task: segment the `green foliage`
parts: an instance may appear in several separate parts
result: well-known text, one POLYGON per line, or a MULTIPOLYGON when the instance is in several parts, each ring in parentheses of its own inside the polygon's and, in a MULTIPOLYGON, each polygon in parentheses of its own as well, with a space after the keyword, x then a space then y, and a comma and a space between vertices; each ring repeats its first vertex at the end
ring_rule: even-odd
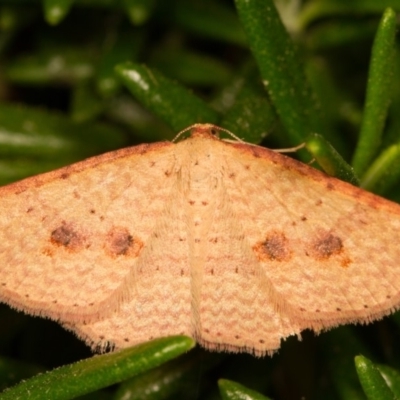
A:
POLYGON ((195 343, 191 338, 175 336, 177 337, 161 338, 120 351, 97 356, 55 369, 44 374, 37 375, 4 392, 0 397, 4 400, 14 400, 19 398, 27 400, 40 400, 44 398, 55 399, 70 399, 119 382, 148 371, 191 349, 195 343))
MULTIPOLYGON (((223 126, 245 140, 275 148, 306 144, 296 155, 303 160, 315 159, 314 165, 331 174, 393 199, 400 199, 400 60, 396 38, 396 12, 400 11, 400 0, 309 0, 304 2, 287 0, 99 0, 0 0, 0 184, 59 167, 99 153, 138 143, 170 139, 181 129, 196 122, 212 122, 223 126)), ((139 399, 260 399, 269 397, 279 399, 383 399, 400 397, 400 350, 398 314, 367 327, 341 327, 316 337, 305 331, 301 342, 294 338, 287 338, 278 354, 260 359, 247 355, 212 354, 200 349, 168 361, 191 348, 192 342, 184 338, 163 339, 115 354, 95 356, 78 340, 53 322, 26 316, 0 305, 0 384, 2 389, 34 376, 0 396, 4 398, 48 398, 139 399)))

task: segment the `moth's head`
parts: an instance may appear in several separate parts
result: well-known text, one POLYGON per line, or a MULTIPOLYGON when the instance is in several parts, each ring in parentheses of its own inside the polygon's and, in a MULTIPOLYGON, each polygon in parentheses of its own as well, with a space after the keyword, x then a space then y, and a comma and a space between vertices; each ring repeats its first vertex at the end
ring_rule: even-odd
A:
POLYGON ((189 128, 191 133, 191 137, 198 136, 213 136, 219 138, 219 133, 224 129, 217 126, 213 124, 206 123, 204 124, 199 123, 193 125, 189 128))
POLYGON ((173 140, 174 143, 183 133, 190 131, 190 138, 198 137, 215 138, 219 139, 220 132, 224 132, 228 134, 236 140, 241 141, 238 137, 228 130, 213 124, 207 123, 197 123, 190 126, 179 132, 173 140))

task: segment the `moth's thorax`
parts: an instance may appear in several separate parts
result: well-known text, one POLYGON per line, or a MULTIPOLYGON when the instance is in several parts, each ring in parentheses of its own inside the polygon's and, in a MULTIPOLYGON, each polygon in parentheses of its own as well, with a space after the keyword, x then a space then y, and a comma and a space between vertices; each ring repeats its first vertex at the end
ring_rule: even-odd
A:
POLYGON ((204 257, 204 241, 211 227, 214 213, 217 205, 221 198, 221 181, 220 172, 221 159, 217 159, 218 149, 213 148, 212 143, 200 137, 193 140, 182 142, 177 145, 181 146, 183 158, 180 164, 179 179, 181 187, 182 203, 186 220, 189 247, 192 259, 195 265, 202 265, 201 259, 204 257))
POLYGON ((188 143, 185 150, 186 158, 184 163, 182 163, 182 176, 187 182, 189 192, 193 192, 202 197, 202 193, 208 195, 217 189, 220 172, 221 160, 216 149, 212 147, 212 143, 201 138, 198 139, 188 143))

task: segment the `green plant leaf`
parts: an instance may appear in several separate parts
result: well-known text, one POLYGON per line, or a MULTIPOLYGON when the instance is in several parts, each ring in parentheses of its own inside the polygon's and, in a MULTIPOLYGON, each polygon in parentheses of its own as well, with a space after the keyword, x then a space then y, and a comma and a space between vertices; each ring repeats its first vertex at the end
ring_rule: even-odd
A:
POLYGON ((358 14, 358 15, 375 13, 376 14, 381 14, 385 8, 390 7, 400 10, 400 0, 382 0, 378 1, 374 0, 354 0, 350 1, 342 0, 326 0, 322 1, 318 0, 313 0, 306 3, 299 16, 299 25, 304 28, 308 25, 311 25, 315 20, 330 17, 345 15, 353 15, 358 14))
POLYGON ((386 149, 379 155, 368 169, 363 176, 361 183, 361 186, 367 190, 371 191, 378 194, 385 194, 400 180, 400 144, 394 144, 386 149))
POLYGON ((5 75, 10 81, 21 84, 39 85, 48 84, 73 84, 79 81, 88 79, 94 75, 93 56, 87 49, 70 48, 61 50, 46 49, 41 53, 36 53, 31 56, 22 56, 14 60, 5 67, 5 75))
POLYGON ((193 124, 202 122, 217 123, 219 116, 214 110, 184 87, 162 75, 162 74, 145 66, 131 63, 117 65, 116 70, 123 82, 131 92, 139 101, 163 120, 176 132, 177 132, 193 124))
POLYGON ((56 25, 63 20, 68 13, 71 7, 75 0, 42 0, 45 14, 46 21, 52 25, 56 25))
POLYGON ((75 122, 63 114, 6 103, 0 105, 0 184, 4 184, 36 174, 60 167, 106 151, 114 150, 126 144, 126 136, 118 127, 106 124, 87 122, 81 123, 75 122))
POLYGON ((190 350, 195 344, 192 339, 182 336, 173 336, 175 337, 162 338, 120 351, 90 358, 71 365, 67 365, 41 375, 36 376, 0 394, 0 400, 14 400, 19 398, 29 400, 42 400, 45 392, 46 398, 54 400, 71 399, 111 385, 155 367, 190 350))
POLYGON ((177 398, 201 398, 200 394, 197 386, 199 370, 205 372, 217 365, 224 357, 217 353, 205 354, 199 349, 195 349, 189 353, 166 363, 158 367, 123 382, 115 393, 113 400, 159 400, 177 398))
POLYGON ((110 34, 111 38, 107 43, 97 66, 95 79, 96 81, 95 85, 100 95, 106 98, 110 97, 116 94, 121 87, 121 82, 115 71, 115 67, 119 64, 128 61, 132 61, 137 58, 144 44, 144 36, 142 32, 128 30, 123 25, 123 27, 110 34))
POLYGON ((361 41, 367 40, 376 33, 378 23, 374 20, 369 20, 361 21, 358 23, 354 23, 354 20, 345 20, 340 20, 333 24, 326 24, 318 25, 309 31, 310 33, 307 38, 307 46, 314 51, 317 50, 324 50, 354 43, 358 43, 361 41))
POLYGON ((259 143, 269 134, 273 132, 278 123, 276 112, 262 86, 256 77, 256 69, 253 63, 245 66, 241 72, 221 91, 220 98, 215 100, 215 104, 217 108, 221 109, 224 116, 220 124, 223 127, 234 133, 246 142, 255 143, 259 143))
POLYGON ((228 380, 224 379, 220 379, 218 382, 220 393, 223 400, 268 400, 269 398, 262 395, 253 390, 249 389, 242 385, 238 383, 228 380))
POLYGON ((345 161, 329 142, 328 142, 320 135, 314 134, 309 136, 305 142, 305 147, 314 157, 318 163, 329 175, 333 176, 357 186, 359 185, 359 181, 354 172, 352 167, 348 164, 345 161))
POLYGON ((124 134, 116 127, 98 123, 94 124, 77 124, 61 113, 52 112, 10 104, 0 104, 0 156, 33 156, 42 158, 73 161, 109 150, 116 149, 124 145, 125 141, 124 134))
POLYGON ((388 7, 383 15, 375 38, 371 57, 366 98, 361 128, 358 141, 352 162, 355 171, 360 177, 364 173, 367 167, 377 153, 380 145, 384 126, 391 98, 391 92, 390 87, 392 79, 394 66, 394 47, 396 31, 396 15, 392 9, 388 7))
POLYGON ((387 365, 381 364, 377 364, 376 366, 379 371, 385 380, 388 386, 397 398, 400 398, 400 371, 387 365))
POLYGON ((361 384, 366 395, 369 400, 395 400, 394 394, 388 386, 385 380, 374 363, 367 358, 361 355, 355 357, 355 364, 358 376, 361 384))
POLYGON ((249 44, 258 65, 264 85, 290 138, 293 145, 300 144, 311 132, 323 132, 322 123, 319 117, 320 113, 315 103, 314 96, 305 76, 304 67, 300 61, 300 56, 280 19, 272 0, 236 0, 236 6, 247 36, 249 44))
POLYGON ((156 0, 123 0, 126 11, 132 24, 138 26, 144 24, 150 17, 153 11, 156 4, 156 0))

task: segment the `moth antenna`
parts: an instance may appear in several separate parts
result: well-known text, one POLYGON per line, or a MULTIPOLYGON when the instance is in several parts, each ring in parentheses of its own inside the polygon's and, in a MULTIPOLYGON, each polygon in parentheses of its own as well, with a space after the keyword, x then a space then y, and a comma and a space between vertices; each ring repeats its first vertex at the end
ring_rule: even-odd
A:
POLYGON ((305 142, 304 142, 300 144, 299 145, 288 148, 276 149, 271 149, 275 152, 282 153, 292 153, 297 151, 305 147, 305 142))

